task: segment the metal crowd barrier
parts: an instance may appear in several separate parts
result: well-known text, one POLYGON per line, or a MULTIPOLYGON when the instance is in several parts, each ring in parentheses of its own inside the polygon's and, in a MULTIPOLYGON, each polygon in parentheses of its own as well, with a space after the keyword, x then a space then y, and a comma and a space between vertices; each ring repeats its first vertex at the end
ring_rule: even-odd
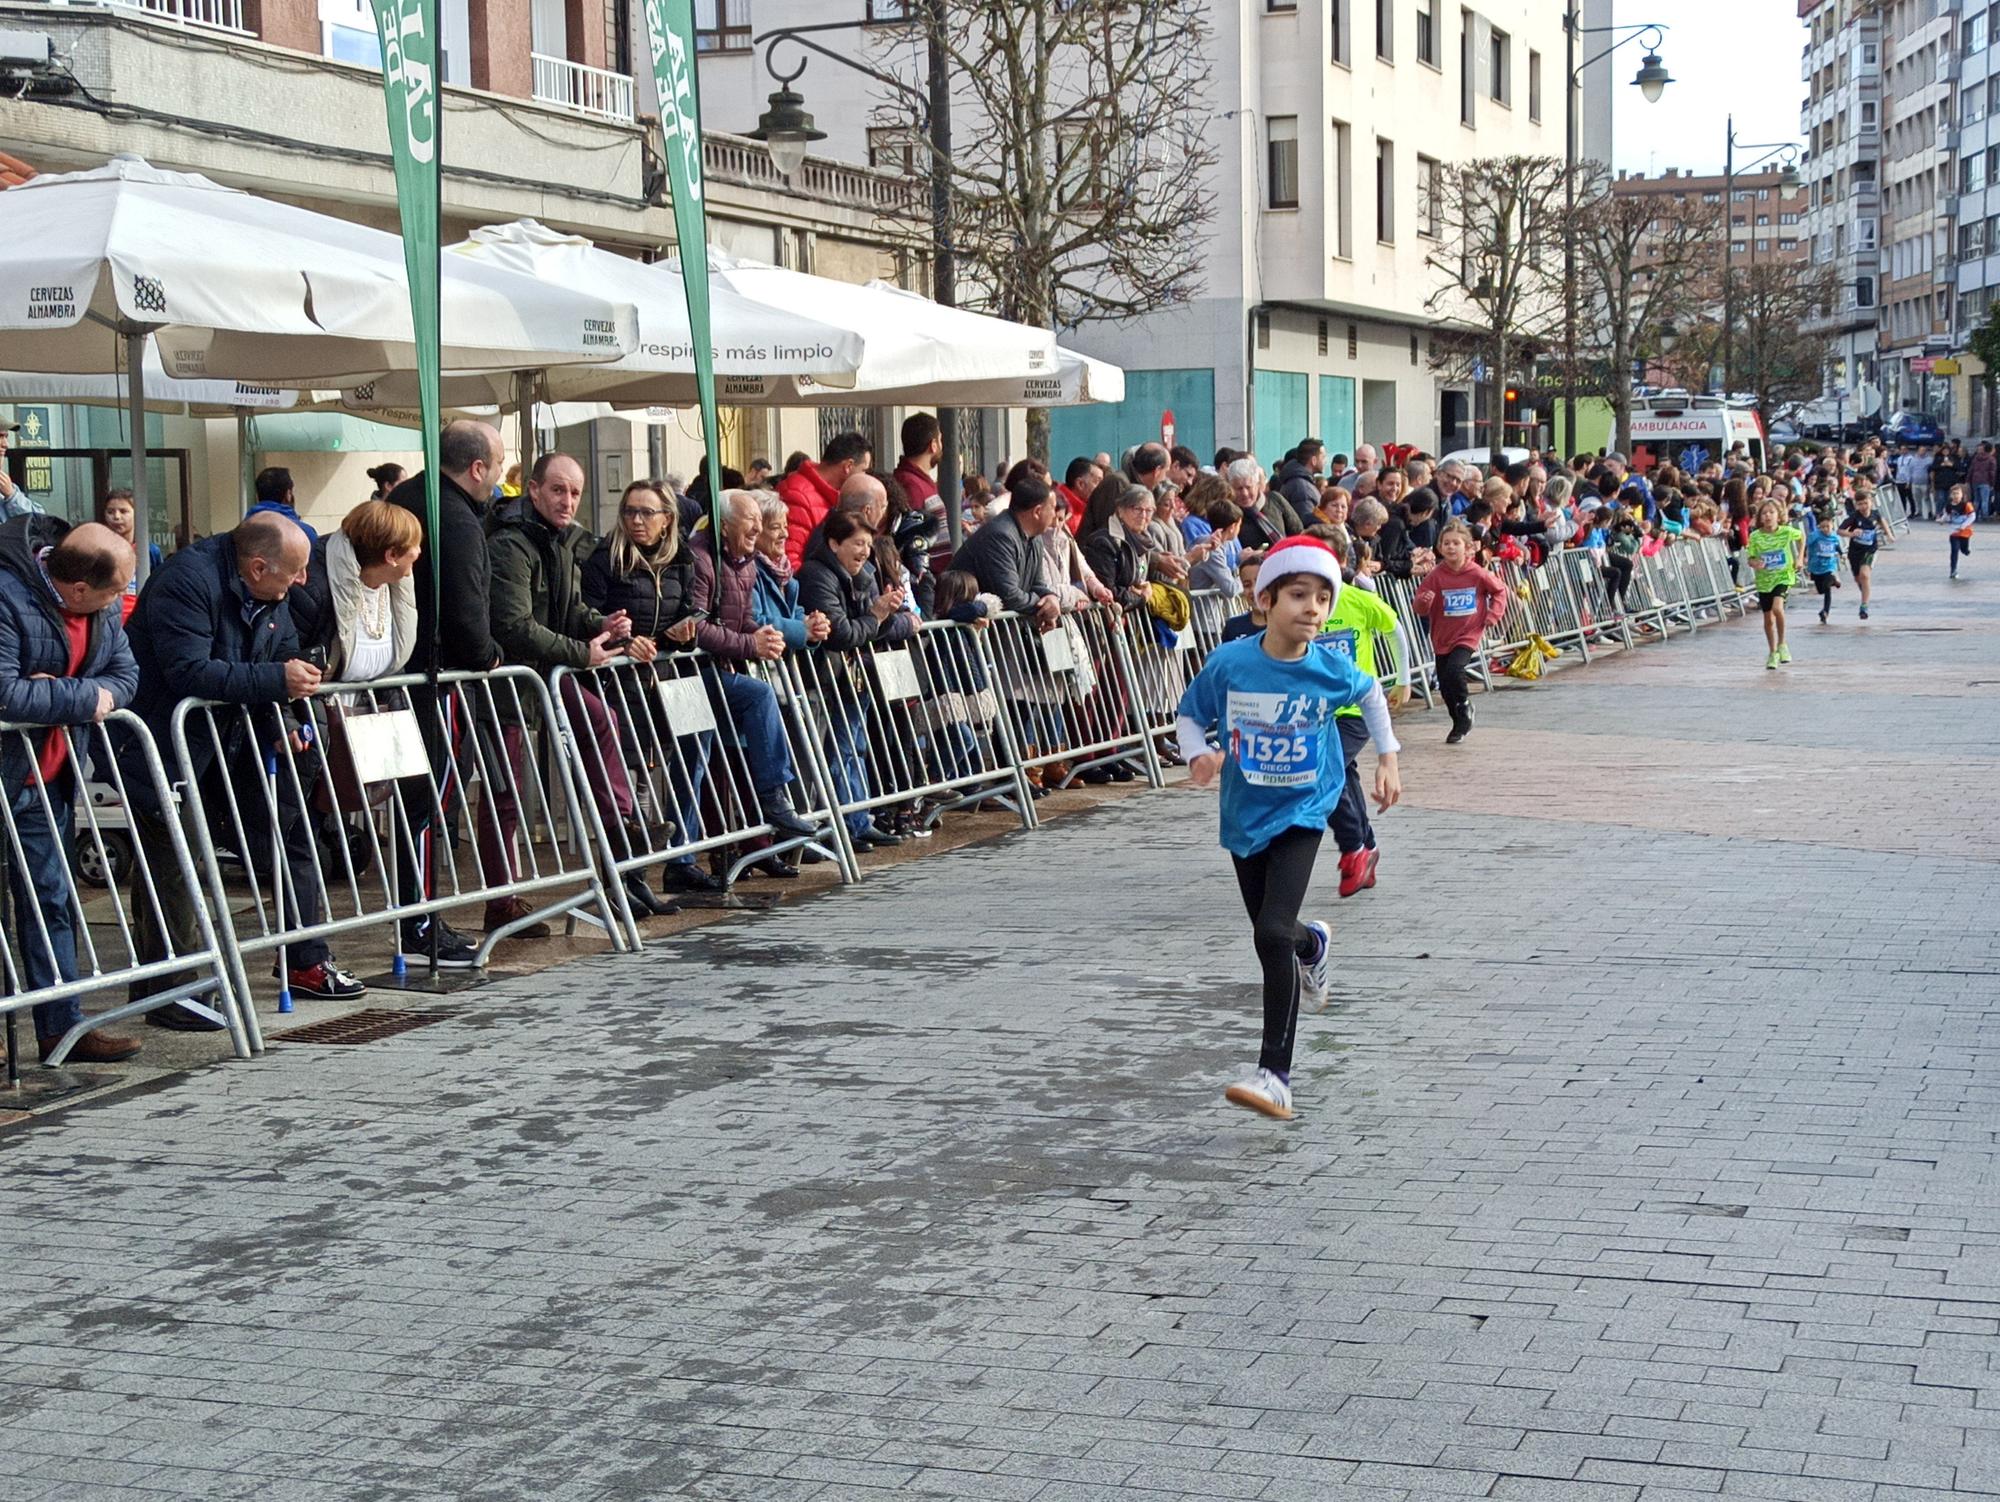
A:
POLYGON ((927 829, 950 810, 993 799, 1010 810, 1029 828, 1035 823, 1028 783, 994 688, 994 674, 981 640, 990 628, 950 622, 927 622, 906 641, 845 651, 813 649, 785 663, 797 697, 807 706, 843 840, 849 839, 851 824, 898 807, 909 809, 927 829))
POLYGON ((1163 785, 1153 729, 1116 607, 1093 605, 1065 613, 1044 633, 1033 618, 1006 613, 997 618, 984 642, 993 671, 993 682, 1011 726, 1021 769, 1059 770, 1057 785, 1066 786, 1084 771, 1117 763, 1136 763, 1154 787, 1163 785))
POLYGON ((0 921, 0 1009, 7 1017, 9 1078, 17 1076, 20 1050, 14 1035, 16 1014, 33 1007, 123 987, 128 999, 66 1029, 46 1062, 60 1065, 86 1032, 175 1003, 225 1027, 238 1058, 252 1056, 254 1035, 228 975, 217 934, 201 901, 188 840, 171 811, 159 825, 161 840, 140 840, 128 817, 135 782, 151 806, 170 811, 174 804, 160 753, 143 721, 121 709, 101 723, 68 727, 0 725, 0 758, 17 759, 0 812, 7 875, 4 921, 0 921), (165 905, 185 893, 193 914, 193 943, 175 947, 165 905), (62 742, 64 759, 52 788, 43 771, 42 750, 54 738, 62 742))
POLYGON ((416 674, 351 684, 329 682, 295 705, 235 705, 192 699, 176 707, 171 734, 188 822, 252 1048, 262 1047, 246 961, 272 953, 285 1009, 288 948, 390 921, 397 924, 397 969, 403 968, 402 920, 420 919, 466 902, 542 898, 485 934, 476 951, 479 964, 509 935, 544 918, 580 918, 603 927, 619 950, 629 947, 590 844, 567 836, 586 827, 570 758, 535 755, 534 732, 557 725, 547 684, 529 668, 504 666, 489 673, 443 673, 439 697, 416 674), (232 896, 232 883, 247 891, 247 902, 232 896))
POLYGON ((1435 658, 1427 623, 1415 612, 1415 582, 1383 573, 1374 576, 1377 595, 1395 611, 1400 624, 1409 660, 1405 667, 1412 687, 1422 697, 1427 708, 1435 704, 1436 670, 1435 658))
MULTIPOLYGON (((844 882, 858 879, 852 849, 840 835, 818 739, 784 665, 720 663, 702 651, 662 654, 650 665, 623 658, 596 669, 557 668, 549 680, 564 747, 582 787, 595 790, 626 789, 627 813, 607 819, 597 797, 584 800, 583 813, 602 871, 622 878, 671 861, 686 861, 733 848, 725 880, 731 884, 748 864, 802 847, 836 863, 844 882), (759 710, 769 713, 791 771, 776 793, 816 828, 813 836, 781 834, 768 822, 759 783, 772 777, 751 743, 759 710)), ((622 881, 607 882, 607 894, 635 947, 643 940, 622 881)))
POLYGON ((1874 493, 1877 511, 1882 515, 1892 535, 1908 533, 1912 518, 1910 510, 1901 496, 1899 487, 1892 484, 1885 484, 1877 487, 1874 493))

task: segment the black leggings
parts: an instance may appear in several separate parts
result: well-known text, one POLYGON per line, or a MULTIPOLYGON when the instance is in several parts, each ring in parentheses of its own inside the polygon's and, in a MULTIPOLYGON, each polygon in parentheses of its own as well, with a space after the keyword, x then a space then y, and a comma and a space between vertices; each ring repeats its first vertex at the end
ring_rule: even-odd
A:
POLYGON ((1468 673, 1474 654, 1473 647, 1463 645, 1449 650, 1436 659, 1436 674, 1440 693, 1455 723, 1459 721, 1469 703, 1470 693, 1468 673))
POLYGON ((1970 550, 1970 538, 1959 537, 1955 532, 1949 537, 1950 549, 1950 569, 1955 574, 1961 556, 1969 556, 1970 550))
POLYGON ((1811 579, 1815 588, 1825 601, 1831 602, 1834 590, 1838 586, 1839 578, 1837 570, 1824 573, 1811 574, 1811 579))
POLYGON ((1633 576, 1634 566, 1631 557, 1609 552, 1606 557, 1603 573, 1604 583, 1613 608, 1621 611, 1627 608, 1626 598, 1633 576))
POLYGON ((1298 962, 1312 957, 1316 945, 1313 935, 1299 924, 1299 913, 1309 886, 1322 833, 1318 829, 1292 828, 1277 835, 1267 846, 1248 857, 1231 856, 1245 905, 1252 922, 1254 945, 1262 970, 1263 1033, 1258 1065, 1288 1079, 1292 1061, 1299 997, 1298 962))

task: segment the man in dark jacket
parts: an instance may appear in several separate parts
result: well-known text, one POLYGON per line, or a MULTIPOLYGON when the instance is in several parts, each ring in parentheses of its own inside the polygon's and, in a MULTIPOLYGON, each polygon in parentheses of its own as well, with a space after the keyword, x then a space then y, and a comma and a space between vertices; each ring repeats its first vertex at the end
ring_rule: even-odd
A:
POLYGON ((1042 584, 1035 540, 1057 522, 1058 506, 1049 487, 1036 476, 1027 475, 1011 490, 1008 511, 988 522, 967 539, 953 559, 953 567, 975 574, 981 592, 997 596, 1006 610, 1033 617, 1041 631, 1053 627, 1060 614, 1059 600, 1042 584))
MULTIPOLYGON (((449 423, 440 435, 439 524, 434 536, 426 518, 426 476, 411 475, 390 493, 387 500, 415 514, 425 530, 413 576, 418 616, 417 651, 410 665, 412 672, 428 671, 430 643, 436 641, 441 669, 484 673, 499 665, 502 656, 491 635, 489 558, 486 535, 487 496, 503 470, 505 451, 499 431, 481 422, 462 420, 449 423)), ((413 849, 427 855, 440 800, 448 830, 454 821, 462 787, 454 773, 469 725, 454 716, 452 744, 427 734, 437 798, 428 789, 414 790, 402 800, 413 849)), ((406 952, 436 958, 440 968, 471 968, 477 948, 438 915, 403 921, 399 946, 406 952)), ((428 861, 420 859, 399 862, 399 902, 416 905, 432 892, 428 861)), ((412 694, 412 704, 428 729, 437 711, 427 695, 412 694)), ((498 760, 497 727, 487 725, 479 732, 491 737, 489 765, 498 760)), ((440 849, 437 861, 449 859, 440 849)))
MULTIPOLYGON (((211 829, 249 865, 266 859, 273 843, 268 802, 261 788, 266 754, 288 738, 302 781, 311 776, 305 738, 277 708, 314 692, 321 671, 303 659, 285 598, 308 567, 309 543, 300 527, 270 510, 248 515, 233 531, 204 539, 171 555, 149 582, 127 626, 140 680, 132 707, 170 758, 174 709, 189 698, 253 708, 247 720, 232 708, 190 718, 187 729, 189 763, 181 770, 199 786, 211 829)), ((181 882, 168 821, 176 814, 157 805, 140 747, 114 730, 125 769, 134 833, 151 869, 165 930, 161 934, 140 866, 133 873, 134 936, 142 959, 153 960, 196 947, 195 897, 181 882)), ((319 867, 303 806, 290 776, 280 773, 278 831, 290 879, 287 919, 309 928, 321 920, 319 867)), ((367 989, 336 964, 323 939, 308 938, 286 947, 291 992, 320 999, 350 999, 367 989)), ((212 1030, 220 1024, 176 1004, 147 1014, 150 1024, 181 1030, 212 1030)), ((134 1001, 186 982, 178 975, 133 985, 134 1001)))
MULTIPOLYGON (((578 670, 601 668, 624 655, 646 664, 658 654, 652 637, 634 636, 625 611, 602 615, 584 601, 579 555, 588 533, 574 522, 585 482, 580 465, 566 454, 548 452, 534 462, 524 496, 505 505, 489 538, 491 630, 506 662, 548 674, 560 666, 578 670)), ((616 843, 622 834, 635 852, 650 842, 643 830, 632 827, 636 804, 624 760, 617 722, 597 690, 575 676, 564 676, 563 704, 592 764, 586 784, 606 829, 616 843)), ((495 821, 482 815, 479 822, 486 885, 513 880, 512 851, 521 818, 515 787, 498 778, 488 794, 497 817, 497 844, 489 837, 495 821)), ((531 699, 498 695, 504 747, 516 787, 531 774, 526 764, 526 729, 515 709, 531 709, 531 699)), ((518 923, 529 909, 523 898, 504 898, 487 903, 487 930, 518 923)), ((645 915, 664 909, 635 875, 624 880, 630 902, 645 915)), ((513 937, 543 937, 548 927, 538 921, 513 929, 513 937)))
POLYGON ((1326 463, 1325 445, 1318 438, 1306 437, 1282 461, 1273 475, 1270 488, 1291 515, 1285 519, 1291 526, 1291 536, 1302 529, 1301 518, 1311 517, 1319 502, 1320 482, 1326 463))
MULTIPOLYGON (((0 524, 0 721, 47 726, 91 726, 132 700, 139 676, 122 625, 121 598, 136 566, 132 548, 108 528, 91 522, 74 529, 47 515, 27 515, 0 524)), ((10 733, 0 745, 0 769, 20 854, 7 862, 14 926, 11 942, 28 991, 78 979, 74 928, 75 896, 69 863, 77 770, 74 759, 94 742, 88 734, 72 738, 57 728, 38 741, 10 733)), ((79 996, 36 1005, 33 1020, 43 1060, 84 1017, 79 996)), ((114 1063, 137 1055, 140 1045, 132 1037, 94 1031, 80 1038, 68 1057, 86 1063, 114 1063)))

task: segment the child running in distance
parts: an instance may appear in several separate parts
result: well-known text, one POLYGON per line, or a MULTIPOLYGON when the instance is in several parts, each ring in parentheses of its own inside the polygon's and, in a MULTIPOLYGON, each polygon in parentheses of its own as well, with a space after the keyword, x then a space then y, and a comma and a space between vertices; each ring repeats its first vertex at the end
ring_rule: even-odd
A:
MULTIPOLYGON (((1357 705, 1339 710, 1335 716, 1345 767, 1344 791, 1327 819, 1339 847, 1339 896, 1344 899, 1375 885, 1380 856, 1356 762, 1371 733, 1357 705)), ((1403 672, 1408 656, 1395 609, 1366 589, 1341 588, 1325 628, 1317 640, 1318 647, 1346 656, 1371 678, 1382 679, 1377 666, 1377 639, 1386 639, 1393 664, 1387 700, 1392 709, 1402 709, 1411 695, 1403 672)))
POLYGON ((1321 542, 1295 536, 1269 549, 1252 587, 1267 623, 1262 633, 1215 648, 1180 702, 1177 735, 1195 787, 1220 784, 1221 841, 1231 854, 1262 972, 1263 1041, 1254 1074, 1224 1092, 1228 1102, 1283 1120, 1293 1115, 1290 1079, 1298 1010, 1324 1007, 1330 966, 1330 931, 1324 922, 1298 919, 1327 820, 1348 779, 1336 724, 1340 710, 1357 707, 1378 747, 1375 798, 1382 811, 1400 801, 1397 746, 1381 687, 1342 653, 1314 648, 1343 591, 1339 559, 1321 542), (1212 726, 1221 730, 1224 750, 1211 750, 1206 736, 1212 726))
POLYGON ((1813 530, 1806 543, 1806 561, 1809 578, 1822 599, 1818 620, 1823 624, 1828 622, 1834 590, 1841 587, 1839 573, 1843 548, 1841 539, 1835 529, 1834 517, 1829 513, 1816 517, 1813 530))
POLYGON ((1976 514, 1973 504, 1967 496, 1964 485, 1953 485, 1950 490, 1948 504, 1939 521, 1951 528, 1949 536, 1950 552, 1949 559, 1951 579, 1957 579, 1960 559, 1969 556, 1976 514))
POLYGON ((1265 628, 1265 618, 1255 592, 1255 579, 1266 554, 1263 550, 1254 549, 1243 552, 1238 569, 1238 575, 1248 609, 1226 620, 1219 635, 1219 643, 1227 643, 1253 635, 1265 628))
POLYGON ((1766 499, 1756 507, 1756 525, 1745 547, 1754 571, 1754 582, 1768 647, 1766 667, 1773 670, 1792 659, 1786 639, 1785 598, 1797 578, 1800 549, 1805 539, 1802 529, 1785 523, 1779 503, 1766 499))
POLYGON ((1463 742, 1473 725, 1468 673, 1486 630, 1504 619, 1508 596, 1506 586, 1496 575, 1472 563, 1473 541, 1470 531, 1460 522, 1445 527, 1437 543, 1437 563, 1421 580, 1414 602, 1416 613, 1427 622, 1431 635, 1439 688, 1451 716, 1452 727, 1446 738, 1447 745, 1463 742))
POLYGON ((1857 487, 1850 512, 1839 530, 1847 542, 1847 562, 1860 591, 1859 618, 1868 619, 1872 588, 1872 564, 1884 530, 1874 510, 1874 497, 1872 489, 1857 487))

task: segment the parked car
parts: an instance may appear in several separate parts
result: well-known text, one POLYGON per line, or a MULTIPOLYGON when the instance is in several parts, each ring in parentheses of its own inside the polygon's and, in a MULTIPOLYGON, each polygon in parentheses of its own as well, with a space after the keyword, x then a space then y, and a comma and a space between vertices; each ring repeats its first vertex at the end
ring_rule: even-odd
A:
POLYGON ((1801 442, 1804 436, 1796 425, 1788 420, 1781 419, 1770 424, 1768 431, 1768 436, 1771 442, 1788 446, 1801 442))
MULTIPOLYGON (((1463 464, 1473 464, 1483 468, 1491 465, 1490 448, 1482 447, 1455 450, 1441 457, 1440 463, 1454 461, 1463 464)), ((1535 457, 1530 449, 1507 446, 1502 446, 1500 463, 1505 466, 1535 457)))
POLYGON ((1886 422, 1881 430, 1882 437, 1891 443, 1906 445, 1938 445, 1946 439, 1938 424, 1925 414, 1912 411, 1897 413, 1886 422))

